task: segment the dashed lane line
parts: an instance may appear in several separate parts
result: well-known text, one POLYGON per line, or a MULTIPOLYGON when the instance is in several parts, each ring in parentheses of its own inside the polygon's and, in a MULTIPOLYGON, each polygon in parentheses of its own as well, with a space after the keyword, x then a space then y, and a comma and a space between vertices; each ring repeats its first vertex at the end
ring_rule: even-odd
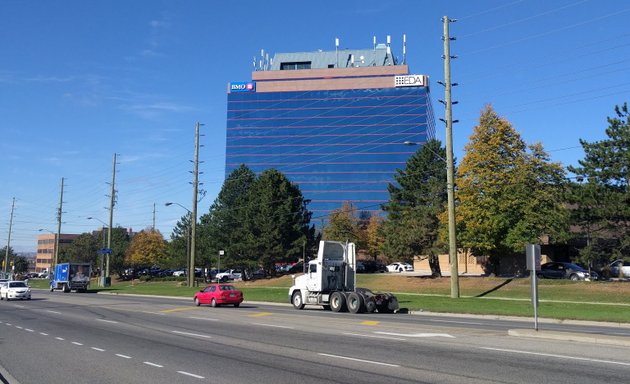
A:
POLYGON ((595 359, 563 355, 544 353, 526 351, 507 349, 496 348, 486 347, 479 347, 480 349, 500 352, 504 352, 518 354, 532 355, 546 357, 561 359, 570 360, 585 361, 599 363, 610 364, 615 365, 630 366, 630 363, 608 360, 595 359))
POLYGON ((380 365, 392 367, 400 367, 400 365, 395 364, 383 363, 383 362, 367 360, 350 357, 337 355, 328 354, 322 353, 318 353, 318 355, 326 357, 336 358, 341 359, 353 361, 365 363, 380 365))
POLYGON ((91 347, 91 349, 97 351, 101 352, 105 352, 105 349, 103 349, 95 347, 91 347))
POLYGON ((184 307, 180 308, 177 308, 165 310, 159 311, 162 313, 168 313, 182 311, 195 310, 198 308, 194 307, 184 307))
POLYGON ((72 341, 74 342, 70 342, 73 344, 79 346, 83 346, 83 344, 78 342, 72 341))
POLYGON ((417 338, 442 337, 449 338, 455 338, 455 337, 449 334, 443 333, 422 333, 408 334, 389 332, 374 332, 378 334, 406 337, 417 338))
POLYGON ((161 365, 150 362, 144 361, 146 362, 142 362, 145 364, 150 366, 159 368, 163 368, 163 365, 161 365))
POLYGON ((381 321, 366 320, 359 323, 362 325, 375 326, 381 323, 379 322, 381 321))
POLYGON ((219 321, 219 319, 211 318, 205 318, 199 317, 189 316, 190 319, 200 320, 209 321, 219 321))
POLYGON ((61 314, 61 312, 49 310, 45 311, 47 312, 55 314, 61 314))
POLYGON ((200 334, 186 332, 176 331, 172 331, 172 333, 188 336, 198 337, 203 338, 212 338, 212 337, 208 335, 204 335, 200 334))
POLYGON ((295 329, 294 327, 290 326, 286 326, 270 324, 260 323, 252 323, 250 324, 261 326, 277 328, 288 329, 295 329))
POLYGON ((117 321, 110 320, 104 319, 95 319, 98 321, 109 323, 116 324, 120 323, 117 321))
POLYGON ((60 337, 56 337, 54 338, 60 341, 64 341, 65 339, 60 337))
POLYGON ((191 373, 183 371, 177 371, 177 373, 181 373, 180 374, 192 377, 199 379, 205 379, 205 377, 203 376, 198 375, 191 373))
POLYGON ((119 354, 115 354, 116 356, 127 359, 131 359, 132 357, 127 355, 119 354))

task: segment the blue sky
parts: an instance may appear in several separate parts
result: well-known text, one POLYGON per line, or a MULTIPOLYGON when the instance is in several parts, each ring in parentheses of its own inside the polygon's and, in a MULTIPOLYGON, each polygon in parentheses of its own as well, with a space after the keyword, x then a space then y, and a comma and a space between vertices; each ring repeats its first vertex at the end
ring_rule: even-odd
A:
MULTIPOLYGON (((156 226, 167 238, 185 209, 163 205, 169 201, 192 207, 192 166, 195 122, 202 122, 200 181, 207 193, 198 206, 200 214, 208 211, 224 180, 226 98, 227 82, 251 80, 252 58, 263 49, 268 53, 333 50, 336 36, 342 48, 371 48, 374 34, 381 43, 391 34, 394 54, 401 57, 403 32, 407 34, 407 59, 411 73, 430 75, 436 119, 445 114, 437 99, 443 98, 443 88, 435 82, 443 79, 442 15, 459 19, 450 25, 451 35, 456 37, 450 52, 460 57, 452 63, 453 99, 460 102, 455 106, 454 153, 459 159, 484 105, 491 103, 499 114, 510 120, 528 143, 542 142, 554 160, 569 166, 584 156, 578 140, 596 141, 605 137, 606 117, 612 115, 614 106, 628 100, 630 92, 630 2, 609 0, 501 1, 374 1, 368 0, 328 1, 160 1, 156 0, 62 1, 1 0, 0 5, 0 172, 0 247, 7 243, 12 199, 16 198, 11 245, 17 251, 35 251, 38 230, 55 231, 61 178, 65 178, 62 233, 81 233, 102 227, 88 216, 107 221, 113 153, 119 153, 116 180, 118 196, 113 223, 138 231, 152 225, 154 203, 156 226)), ((444 126, 438 125, 437 137, 444 141, 444 126)))

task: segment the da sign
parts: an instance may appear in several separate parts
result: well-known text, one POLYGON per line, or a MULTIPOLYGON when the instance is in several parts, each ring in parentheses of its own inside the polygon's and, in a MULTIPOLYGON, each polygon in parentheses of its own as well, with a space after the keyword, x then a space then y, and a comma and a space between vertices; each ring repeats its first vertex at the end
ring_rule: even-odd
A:
POLYGON ((395 87, 426 87, 428 84, 428 79, 426 75, 400 75, 395 77, 395 87))

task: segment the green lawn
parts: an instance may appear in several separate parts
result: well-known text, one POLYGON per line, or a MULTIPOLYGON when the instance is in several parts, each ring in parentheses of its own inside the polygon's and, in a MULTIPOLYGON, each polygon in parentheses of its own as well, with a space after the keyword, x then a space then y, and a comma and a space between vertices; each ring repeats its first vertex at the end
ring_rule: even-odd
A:
MULTIPOLYGON (((450 299, 450 282, 449 278, 433 279, 384 274, 359 275, 357 284, 375 291, 390 291, 395 293, 402 308, 407 308, 412 311, 421 311, 533 317, 533 308, 530 301, 530 280, 472 277, 460 278, 460 299, 450 299)), ((579 282, 540 280, 539 285, 539 316, 543 318, 568 319, 630 323, 630 282, 579 282)), ((187 297, 191 298, 199 288, 189 288, 181 282, 166 281, 160 282, 115 282, 112 287, 100 289, 94 280, 90 290, 116 293, 187 297)), ((233 284, 243 291, 246 300, 284 303, 288 303, 288 289, 293 281, 289 277, 233 284)), ((33 279, 28 282, 33 288, 47 288, 50 281, 33 279)))

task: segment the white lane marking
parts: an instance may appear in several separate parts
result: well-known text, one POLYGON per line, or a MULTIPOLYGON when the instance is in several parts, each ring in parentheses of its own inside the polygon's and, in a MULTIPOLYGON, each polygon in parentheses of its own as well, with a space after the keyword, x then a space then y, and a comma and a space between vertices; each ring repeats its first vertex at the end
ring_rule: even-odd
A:
POLYGON ((630 363, 606 360, 587 358, 571 356, 544 353, 524 351, 507 349, 496 348, 484 347, 478 347, 481 349, 502 352, 506 352, 510 353, 531 355, 563 359, 572 360, 585 361, 599 363, 618 365, 626 366, 630 366, 630 363))
POLYGON ((328 354, 322 353, 318 353, 318 355, 328 357, 343 359, 359 362, 363 362, 365 363, 381 365, 393 367, 400 367, 400 365, 384 363, 376 361, 373 361, 355 358, 343 356, 328 354))
POLYGON ((99 348, 95 347, 91 347, 91 349, 101 352, 103 352, 106 350, 99 348))
POLYGON ((8 323, 4 323, 8 326, 11 326, 13 324, 8 323))
POLYGON ((26 328, 23 330, 30 332, 34 332, 34 330, 26 328))
POLYGON ((78 342, 72 341, 74 342, 70 342, 75 345, 82 346, 83 344, 78 342))
POLYGON ((98 321, 110 323, 116 324, 119 322, 117 321, 110 320, 104 319, 95 319, 98 321))
POLYGON ((288 326, 275 325, 271 324, 259 323, 253 323, 251 324, 256 325, 268 327, 280 328, 287 329, 294 329, 294 327, 288 326))
POLYGON ((15 307, 20 308, 25 308, 25 306, 21 305, 17 305, 16 303, 15 307))
POLYGON ((220 321, 217 319, 211 318, 207 318, 195 317, 191 316, 188 318, 193 319, 199 320, 212 321, 220 321))
POLYGON ((155 367, 162 368, 164 367, 161 365, 149 362, 146 362, 145 360, 144 364, 155 367))
POLYGON ((55 337, 55 339, 62 341, 66 340, 65 339, 60 337, 55 337))
POLYGON ((54 311, 50 310, 47 310, 47 312, 55 314, 61 314, 61 312, 54 311))
POLYGON ((374 332, 378 334, 379 334, 395 336, 408 337, 417 338, 438 337, 455 338, 455 337, 449 334, 443 333, 425 333, 407 334, 388 332, 374 332))
POLYGON ((15 325, 17 326, 14 326, 18 329, 23 329, 23 327, 15 325))
POLYGON ((435 322, 450 323, 459 324, 478 325, 485 325, 484 323, 476 322, 461 321, 443 320, 437 320, 429 319, 426 321, 435 322))
POLYGON ((189 336, 199 337, 204 338, 212 338, 211 336, 199 334, 184 332, 176 331, 172 331, 172 333, 184 335, 189 336))
POLYGON ((48 336, 48 334, 43 332, 39 332, 39 334, 44 336, 48 336))
POLYGON ((205 377, 198 375, 190 373, 183 371, 177 371, 178 373, 192 377, 200 379, 204 379, 205 377))
POLYGON ((116 354, 116 356, 127 359, 131 359, 132 357, 126 355, 120 354, 116 354))
POLYGON ((351 333, 343 333, 344 335, 355 336, 371 338, 385 339, 389 340, 404 341, 407 339, 401 338, 391 337, 383 336, 379 336, 363 334, 351 333))

